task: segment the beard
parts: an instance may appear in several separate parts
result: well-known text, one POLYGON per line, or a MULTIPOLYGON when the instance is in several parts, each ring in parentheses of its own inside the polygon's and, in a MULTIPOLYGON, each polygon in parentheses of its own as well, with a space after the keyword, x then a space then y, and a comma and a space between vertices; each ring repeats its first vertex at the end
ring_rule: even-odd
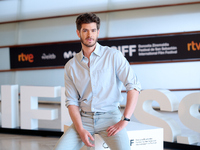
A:
MULTIPOLYGON (((80 39, 81 43, 87 47, 92 47, 96 44, 98 39, 97 38, 92 40, 94 40, 94 43, 88 44, 85 42, 84 41, 82 37, 80 39)), ((86 40, 88 39, 87 37, 86 40)))

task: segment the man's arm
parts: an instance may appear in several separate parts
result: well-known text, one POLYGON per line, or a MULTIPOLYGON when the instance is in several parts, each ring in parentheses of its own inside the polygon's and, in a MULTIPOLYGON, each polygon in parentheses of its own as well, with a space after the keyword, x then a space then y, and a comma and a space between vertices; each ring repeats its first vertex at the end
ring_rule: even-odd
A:
POLYGON ((130 118, 132 115, 134 111, 138 100, 139 92, 136 90, 134 89, 127 92, 127 101, 126 106, 124 111, 124 115, 126 118, 130 118))
POLYGON ((69 105, 68 107, 69 113, 74 125, 75 125, 75 127, 81 138, 85 145, 89 147, 94 147, 94 144, 93 144, 89 142, 89 137, 93 142, 94 140, 94 139, 92 135, 86 130, 83 127, 81 117, 79 110, 79 107, 74 105, 69 105))
MULTIPOLYGON (((127 92, 127 101, 126 106, 124 111, 124 115, 126 118, 130 118, 132 115, 136 106, 139 94, 140 93, 136 90, 134 89, 127 92)), ((111 126, 107 129, 108 135, 108 136, 112 136, 119 132, 120 131, 124 128, 125 128, 128 123, 128 121, 121 121, 123 120, 120 121, 116 124, 112 126, 111 126)))

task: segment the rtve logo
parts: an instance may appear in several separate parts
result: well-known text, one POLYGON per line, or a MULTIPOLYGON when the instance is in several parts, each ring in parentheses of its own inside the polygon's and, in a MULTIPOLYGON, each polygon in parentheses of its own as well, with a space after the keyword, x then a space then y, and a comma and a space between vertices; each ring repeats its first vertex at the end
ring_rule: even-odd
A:
POLYGON ((34 55, 32 54, 26 54, 22 53, 18 55, 18 62, 23 61, 21 62, 27 61, 31 63, 34 62, 34 55))
POLYGON ((193 51, 200 50, 200 43, 196 43, 193 41, 190 42, 192 43, 187 43, 187 47, 188 51, 193 50, 193 51))

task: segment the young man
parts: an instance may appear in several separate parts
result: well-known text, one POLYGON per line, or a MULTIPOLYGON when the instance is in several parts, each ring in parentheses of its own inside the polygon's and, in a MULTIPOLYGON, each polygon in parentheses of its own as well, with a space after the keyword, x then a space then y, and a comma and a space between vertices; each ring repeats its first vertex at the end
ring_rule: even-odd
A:
POLYGON ((68 107, 69 113, 73 123, 60 139, 55 148, 57 150, 79 150, 84 144, 88 147, 94 147, 94 139, 92 135, 99 134, 107 144, 111 150, 129 150, 130 146, 129 139, 125 128, 128 123, 136 105, 141 86, 128 62, 120 51, 105 46, 101 46, 97 41, 100 29, 100 19, 95 14, 89 13, 78 16, 76 21, 77 29, 77 34, 80 39, 82 47, 81 51, 73 58, 65 64, 65 82, 66 106, 68 107), (123 98, 121 94, 122 83, 126 87, 127 93, 127 101, 123 116, 118 107, 123 98))

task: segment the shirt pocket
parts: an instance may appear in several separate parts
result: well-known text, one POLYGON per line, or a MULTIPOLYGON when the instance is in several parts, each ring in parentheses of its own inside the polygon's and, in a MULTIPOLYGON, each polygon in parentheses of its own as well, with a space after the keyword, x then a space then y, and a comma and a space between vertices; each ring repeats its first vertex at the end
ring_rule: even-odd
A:
POLYGON ((114 82, 114 77, 112 71, 113 70, 108 69, 104 69, 102 70, 97 70, 96 75, 96 79, 97 85, 102 86, 112 86, 112 85, 114 82))

